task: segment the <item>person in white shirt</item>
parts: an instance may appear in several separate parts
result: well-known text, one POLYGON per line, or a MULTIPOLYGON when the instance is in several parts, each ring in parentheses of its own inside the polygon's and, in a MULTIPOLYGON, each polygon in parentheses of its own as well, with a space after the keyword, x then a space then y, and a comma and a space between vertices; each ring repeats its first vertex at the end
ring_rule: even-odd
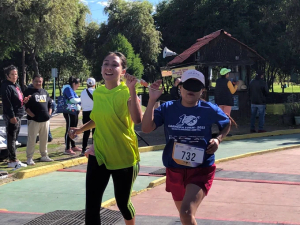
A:
MULTIPOLYGON (((87 81, 87 88, 82 91, 81 94, 81 104, 83 117, 82 119, 82 123, 84 124, 90 121, 90 114, 93 108, 93 93, 95 89, 96 82, 94 78, 88 78, 87 81)), ((84 156, 84 154, 86 150, 87 145, 90 134, 90 130, 86 130, 88 131, 84 131, 82 145, 82 151, 80 155, 80 156, 84 156)), ((92 129, 92 134, 94 134, 95 129, 92 129)))

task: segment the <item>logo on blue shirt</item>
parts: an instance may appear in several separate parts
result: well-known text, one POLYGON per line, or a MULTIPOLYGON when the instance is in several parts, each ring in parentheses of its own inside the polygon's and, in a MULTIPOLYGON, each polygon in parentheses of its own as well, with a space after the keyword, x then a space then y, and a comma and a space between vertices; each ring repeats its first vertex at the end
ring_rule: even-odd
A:
POLYGON ((197 117, 193 115, 188 116, 185 114, 184 114, 179 117, 180 121, 175 125, 181 127, 185 125, 192 126, 196 125, 200 116, 197 116, 197 117))

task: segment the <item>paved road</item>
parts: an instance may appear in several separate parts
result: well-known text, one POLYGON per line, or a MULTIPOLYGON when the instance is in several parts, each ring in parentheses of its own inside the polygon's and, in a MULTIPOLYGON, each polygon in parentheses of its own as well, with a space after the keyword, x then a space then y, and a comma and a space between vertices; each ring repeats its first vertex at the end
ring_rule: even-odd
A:
MULTIPOLYGON (((17 181, 0 186, 0 209, 6 209, 10 211, 38 212, 43 213, 52 211, 58 209, 64 209, 68 210, 73 209, 84 209, 85 183, 85 173, 77 172, 54 172, 51 173, 27 179, 17 181), (45 202, 47 204, 41 204, 41 202, 45 202)), ((245 153, 285 146, 295 145, 300 143, 299 135, 282 135, 282 136, 258 138, 244 140, 223 142, 220 147, 216 155, 217 159, 228 157, 245 153)), ((161 162, 162 151, 155 151, 151 152, 141 153, 141 166, 144 167, 162 167, 162 160, 161 162)), ((137 180, 135 183, 134 190, 138 191, 147 187, 149 183, 158 177, 146 176, 138 176, 137 180)), ((111 180, 104 195, 104 201, 109 199, 114 196, 111 180)))

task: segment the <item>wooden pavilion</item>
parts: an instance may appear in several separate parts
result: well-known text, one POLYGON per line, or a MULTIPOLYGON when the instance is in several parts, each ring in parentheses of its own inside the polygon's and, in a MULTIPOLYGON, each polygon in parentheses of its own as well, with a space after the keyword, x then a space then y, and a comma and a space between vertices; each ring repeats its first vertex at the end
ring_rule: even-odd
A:
MULTIPOLYGON (((214 102, 214 87, 211 86, 212 80, 212 72, 214 68, 217 69, 224 67, 231 69, 230 80, 235 81, 240 80, 243 85, 239 87, 238 91, 234 95, 235 105, 232 110, 232 116, 241 117, 248 116, 250 112, 249 107, 247 90, 252 76, 258 69, 263 70, 265 66, 265 59, 254 50, 236 39, 224 30, 219 30, 197 40, 197 42, 180 54, 167 64, 167 67, 161 68, 163 72, 164 70, 172 71, 173 75, 178 76, 188 68, 194 68, 202 72, 205 77, 205 83, 207 94, 205 97, 208 101, 214 102)), ((171 73, 164 73, 169 75, 171 73)))

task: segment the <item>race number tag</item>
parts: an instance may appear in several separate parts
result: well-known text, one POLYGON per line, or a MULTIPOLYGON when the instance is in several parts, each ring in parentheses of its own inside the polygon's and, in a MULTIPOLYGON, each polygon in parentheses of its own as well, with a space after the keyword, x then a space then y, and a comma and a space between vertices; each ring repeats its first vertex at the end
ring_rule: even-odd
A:
POLYGON ((179 143, 175 142, 174 145, 173 150, 173 154, 172 156, 174 161, 178 164, 191 167, 196 167, 203 163, 203 161, 205 149, 204 149, 186 144, 179 143))

